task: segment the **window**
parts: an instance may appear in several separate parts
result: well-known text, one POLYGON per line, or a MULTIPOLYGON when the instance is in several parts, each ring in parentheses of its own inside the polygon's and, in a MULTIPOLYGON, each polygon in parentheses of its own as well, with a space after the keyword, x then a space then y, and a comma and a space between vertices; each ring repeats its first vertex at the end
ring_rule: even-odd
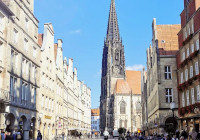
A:
POLYGON ((185 33, 184 36, 186 40, 187 37, 187 31, 183 32, 185 33))
POLYGON ((188 79, 188 69, 186 69, 185 72, 185 81, 189 80, 188 79))
POLYGON ((192 44, 191 47, 191 53, 195 52, 194 51, 194 44, 192 44))
POLYGON ((125 109, 126 111, 126 106, 125 108, 126 105, 124 101, 122 101, 120 105, 120 114, 125 114, 126 113, 125 109))
POLYGON ((24 48, 27 52, 28 50, 28 40, 26 39, 24 39, 24 48))
POLYGON ((30 74, 29 73, 29 62, 30 61, 26 60, 26 75, 30 74))
POLYGON ((165 79, 171 79, 171 67, 169 66, 165 66, 165 79))
POLYGON ((200 95, 199 86, 200 85, 196 86, 197 94, 197 101, 199 101, 200 99, 200 95))
POLYGON ((16 100, 17 94, 17 78, 14 78, 12 75, 10 78, 10 90, 11 100, 12 102, 16 102, 17 98, 16 100))
POLYGON ((36 89, 33 85, 32 87, 31 96, 31 103, 35 104, 36 102, 36 89))
POLYGON ((199 73, 198 61, 196 62, 195 63, 195 74, 198 75, 199 73))
POLYGON ((33 57, 36 58, 36 49, 37 48, 33 47, 33 57))
POLYGON ((24 82, 22 82, 22 88, 21 101, 22 104, 25 105, 27 104, 27 97, 26 93, 28 93, 28 84, 24 82))
POLYGON ((42 99, 41 106, 44 107, 44 95, 42 95, 42 99))
POLYGON ((194 77, 193 76, 193 66, 190 66, 190 78, 194 77))
POLYGON ((51 97, 49 100, 49 109, 51 109, 51 97))
POLYGON ((47 109, 48 101, 48 97, 46 95, 45 104, 45 109, 47 109))
POLYGON ((181 74, 181 85, 184 81, 183 80, 183 71, 181 74))
POLYGON ((16 68, 17 70, 18 66, 18 53, 16 52, 12 49, 11 50, 11 64, 12 68, 16 68))
POLYGON ((54 100, 52 98, 52 112, 54 109, 54 100))
POLYGON ((25 27, 27 31, 29 26, 29 21, 26 17, 25 20, 25 27))
POLYGON ((192 104, 195 104, 195 99, 194 92, 194 88, 191 88, 191 94, 192 104))
POLYGON ((189 48, 187 48, 187 57, 189 57, 189 48))
POLYGON ((199 50, 199 38, 196 42, 196 50, 199 50))
POLYGON ((171 103, 173 100, 173 90, 171 88, 167 88, 165 89, 166 91, 166 103, 171 103))
POLYGON ((184 91, 182 94, 182 107, 185 107, 185 102, 184 95, 184 91))
POLYGON ((194 33, 194 24, 192 22, 192 33, 194 33))
POLYGON ((189 99, 189 90, 187 90, 186 93, 187 102, 187 106, 191 105, 190 104, 189 99))
POLYGON ((36 79, 35 78, 35 72, 36 70, 35 65, 32 65, 32 78, 36 79))
POLYGON ((182 61, 186 60, 185 59, 185 52, 183 52, 182 55, 182 61))
POLYGON ((3 32, 4 28, 4 23, 3 25, 4 21, 4 17, 0 12, 0 32, 3 32))
POLYGON ((188 29, 188 35, 192 34, 191 33, 190 26, 188 29))
POLYGON ((16 43, 18 42, 18 32, 15 28, 14 31, 14 35, 13 39, 15 40, 13 40, 15 44, 16 43))

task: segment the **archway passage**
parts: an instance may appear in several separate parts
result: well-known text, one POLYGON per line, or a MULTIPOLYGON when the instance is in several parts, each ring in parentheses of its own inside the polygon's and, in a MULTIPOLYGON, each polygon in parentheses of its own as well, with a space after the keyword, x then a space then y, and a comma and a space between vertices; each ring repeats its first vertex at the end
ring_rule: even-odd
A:
POLYGON ((15 116, 11 113, 9 113, 6 117, 6 131, 11 132, 15 129, 14 128, 15 116))
POLYGON ((30 124, 30 128, 31 130, 29 132, 29 137, 30 139, 34 139, 36 136, 36 132, 35 128, 36 118, 34 116, 31 120, 30 124))
POLYGON ((166 119, 165 124, 165 131, 169 133, 174 133, 176 130, 178 126, 177 120, 174 116, 174 118, 172 117, 170 117, 166 119))

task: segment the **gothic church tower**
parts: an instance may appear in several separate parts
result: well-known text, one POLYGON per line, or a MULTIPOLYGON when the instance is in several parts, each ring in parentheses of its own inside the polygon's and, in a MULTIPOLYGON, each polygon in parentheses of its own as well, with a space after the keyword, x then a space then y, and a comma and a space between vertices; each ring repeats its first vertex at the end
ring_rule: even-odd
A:
POLYGON ((125 65, 124 46, 122 45, 122 41, 120 38, 117 16, 115 6, 115 0, 111 0, 111 1, 108 24, 107 31, 106 39, 104 42, 103 54, 102 63, 102 69, 101 86, 100 109, 101 123, 100 121, 101 126, 100 126, 102 131, 103 131, 109 127, 111 120, 112 112, 110 107, 111 97, 114 91, 114 87, 118 79, 125 79, 125 65))

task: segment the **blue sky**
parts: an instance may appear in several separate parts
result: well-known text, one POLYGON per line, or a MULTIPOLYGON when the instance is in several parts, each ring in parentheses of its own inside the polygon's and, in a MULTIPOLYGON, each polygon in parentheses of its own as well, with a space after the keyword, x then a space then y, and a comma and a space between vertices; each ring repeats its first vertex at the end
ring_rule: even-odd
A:
MULTIPOLYGON (((55 35, 55 41, 58 39, 62 39, 64 44, 63 43, 64 56, 74 59, 74 65, 78 70, 78 76, 79 80, 83 80, 92 90, 92 108, 95 108, 99 106, 100 93, 101 69, 102 54, 104 41, 106 34, 109 10, 110 6, 110 0, 35 0, 35 9, 34 13, 39 22, 39 33, 43 33, 43 27, 44 23, 50 22, 53 24, 55 35)), ((146 50, 151 42, 152 36, 152 32, 151 27, 153 18, 157 18, 157 24, 180 24, 180 14, 183 9, 183 0, 116 0, 116 8, 118 19, 120 34, 123 40, 123 43, 125 47, 125 52, 126 66, 132 69, 141 69, 141 65, 146 65, 146 50)))

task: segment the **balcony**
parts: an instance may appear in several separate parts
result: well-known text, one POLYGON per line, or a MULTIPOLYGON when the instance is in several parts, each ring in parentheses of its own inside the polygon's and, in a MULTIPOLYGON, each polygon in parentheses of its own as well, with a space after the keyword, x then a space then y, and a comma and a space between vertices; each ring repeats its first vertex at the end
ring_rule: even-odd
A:
POLYGON ((4 67, 3 69, 3 63, 1 59, 0 61, 0 73, 3 72, 4 67))
POLYGON ((10 93, 10 92, 3 89, 0 89, 0 103, 3 103, 1 102, 5 103, 9 103, 10 101, 10 95, 9 97, 10 93))

